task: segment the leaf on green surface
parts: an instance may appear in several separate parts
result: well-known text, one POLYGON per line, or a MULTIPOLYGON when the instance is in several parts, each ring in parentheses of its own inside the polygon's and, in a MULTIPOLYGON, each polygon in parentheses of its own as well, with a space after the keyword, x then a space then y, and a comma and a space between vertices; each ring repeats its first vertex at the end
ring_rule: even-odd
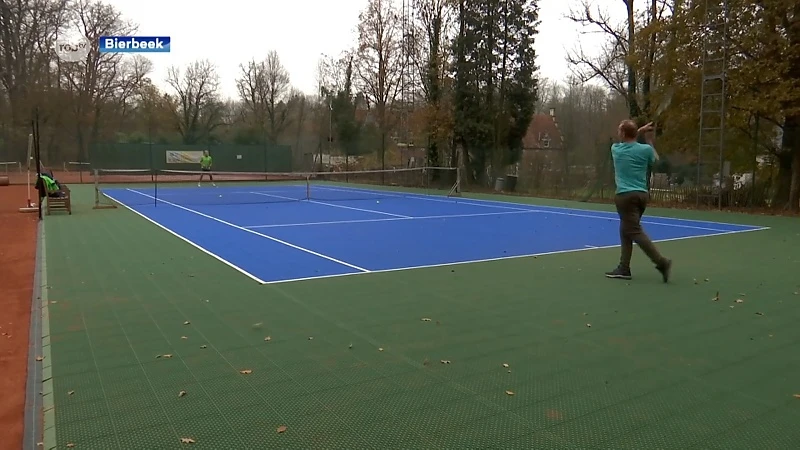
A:
POLYGON ((43 361, 44 357, 42 356, 37 356, 36 359, 36 361, 43 361))
POLYGON ((189 338, 186 336, 181 336, 182 341, 183 340, 187 340, 189 338))
POLYGON ((799 399, 800 399, 800 394, 794 394, 794 398, 799 399))
POLYGON ((761 316, 765 315, 761 312, 757 312, 754 314, 761 316))
POLYGON ((509 364, 505 363, 504 364, 503 362, 502 367, 507 368, 509 367, 509 364))
POLYGON ((183 324, 185 325, 189 325, 191 322, 187 320, 187 322, 186 320, 183 324))
POLYGON ((207 347, 207 345, 201 345, 200 348, 202 349, 206 349, 207 347))
POLYGON ((75 391, 73 390, 69 391, 68 390, 68 395, 74 395, 75 391))
POLYGON ((67 443, 66 446, 68 448, 74 448, 75 446, 75 444, 73 443, 67 443))
POLYGON ((181 439, 180 437, 180 442, 183 444, 193 444, 197 442, 192 438, 182 437, 181 439))
POLYGON ((452 362, 448 360, 441 360, 440 362, 443 364, 449 364, 452 362))
POLYGON ((513 396, 516 394, 513 391, 507 390, 504 392, 509 396, 513 396))
POLYGON ((433 319, 427 318, 422 318, 421 320, 424 322, 429 322, 433 319))
POLYGON ((309 340, 313 340, 314 339, 313 336, 309 336, 308 339, 309 340))
POLYGON ((382 348, 378 348, 378 351, 382 352, 385 350, 382 348))
POLYGON ((182 390, 182 391, 179 392, 178 395, 179 398, 184 396, 187 395, 187 392, 182 390))
POLYGON ((250 369, 246 369, 244 370, 240 370, 239 374, 246 374, 244 375, 251 374, 252 374, 252 370, 250 369))
POLYGON ((264 339, 264 341, 268 342, 271 341, 272 337, 271 339, 271 336, 266 336, 264 339))
POLYGON ((165 354, 160 356, 163 358, 168 359, 172 358, 173 355, 171 354, 165 354))
POLYGON ((276 433, 283 433, 287 431, 289 427, 282 425, 278 427, 276 431, 278 432, 276 433))
POLYGON ((589 323, 587 323, 586 326, 587 328, 591 328, 593 326, 589 323))
POLYGON ((712 301, 716 301, 715 302, 720 300, 720 295, 718 290, 716 294, 712 299, 712 301))
POLYGON ((742 299, 737 299, 736 298, 735 303, 742 303, 745 301, 742 299))
POLYGON ((263 324, 263 322, 258 322, 260 323, 256 323, 251 326, 255 329, 260 328, 261 328, 263 324))

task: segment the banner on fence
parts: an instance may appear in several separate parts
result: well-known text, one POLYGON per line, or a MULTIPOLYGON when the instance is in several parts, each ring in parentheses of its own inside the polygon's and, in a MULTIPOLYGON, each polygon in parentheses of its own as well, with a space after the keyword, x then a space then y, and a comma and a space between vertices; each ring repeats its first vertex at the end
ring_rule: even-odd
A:
POLYGON ((166 150, 166 164, 199 164, 204 152, 200 151, 186 151, 166 150))

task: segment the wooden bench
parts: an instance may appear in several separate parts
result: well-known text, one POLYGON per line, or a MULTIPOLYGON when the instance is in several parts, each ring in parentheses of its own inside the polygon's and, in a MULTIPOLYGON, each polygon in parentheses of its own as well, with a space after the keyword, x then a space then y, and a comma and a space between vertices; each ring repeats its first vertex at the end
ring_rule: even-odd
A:
POLYGON ((71 215, 71 193, 68 186, 61 184, 60 186, 64 197, 46 197, 46 214, 49 215, 54 211, 66 212, 71 215))

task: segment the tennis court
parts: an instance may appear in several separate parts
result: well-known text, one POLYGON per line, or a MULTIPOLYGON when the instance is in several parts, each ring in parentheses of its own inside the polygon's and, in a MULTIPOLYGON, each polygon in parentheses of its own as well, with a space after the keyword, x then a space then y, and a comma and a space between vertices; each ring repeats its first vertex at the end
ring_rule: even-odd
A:
POLYGON ((602 274, 618 262, 617 221, 610 206, 480 195, 448 196, 448 181, 441 190, 308 180, 277 182, 227 182, 217 179, 217 184, 136 182, 73 186, 74 214, 46 217, 41 237, 41 339, 38 401, 44 412, 44 448, 108 449, 318 449, 395 448, 410 449, 515 448, 712 449, 795 448, 800 441, 796 349, 800 341, 800 287, 796 277, 800 247, 796 219, 652 209, 644 224, 665 253, 676 261, 672 282, 665 285, 640 252, 635 253, 633 281, 606 280, 602 274), (107 196, 117 209, 95 210, 96 195, 107 196))
MULTIPOLYGON (((313 196, 307 199, 308 185, 300 184, 271 186, 183 187, 160 189, 115 188, 102 190, 106 196, 262 284, 385 271, 391 271, 579 251, 617 245, 618 219, 614 213, 585 211, 567 208, 536 207, 511 203, 409 193, 395 193, 367 188, 320 185, 312 185, 313 196)), ((645 221, 654 240, 674 240, 759 230, 763 227, 654 217, 645 221)))

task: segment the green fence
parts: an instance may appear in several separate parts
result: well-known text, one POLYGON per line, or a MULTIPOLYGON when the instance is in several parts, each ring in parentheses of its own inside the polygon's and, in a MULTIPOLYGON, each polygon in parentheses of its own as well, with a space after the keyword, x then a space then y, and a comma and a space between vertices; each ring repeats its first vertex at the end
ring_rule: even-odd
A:
POLYGON ((199 170, 199 163, 190 161, 199 151, 208 150, 213 158, 213 169, 219 171, 254 172, 292 172, 292 154, 290 146, 202 145, 128 144, 129 143, 96 144, 91 148, 89 157, 92 168, 99 169, 150 169, 199 170))

